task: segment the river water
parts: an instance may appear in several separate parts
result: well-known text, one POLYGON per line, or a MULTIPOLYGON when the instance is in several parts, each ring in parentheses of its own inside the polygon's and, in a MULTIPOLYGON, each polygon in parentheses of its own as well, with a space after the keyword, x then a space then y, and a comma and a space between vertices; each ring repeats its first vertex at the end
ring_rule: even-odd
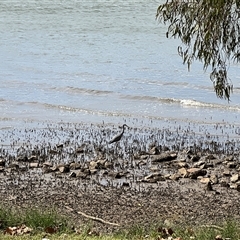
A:
POLYGON ((231 129, 230 134, 238 138, 240 132, 239 128, 240 96, 239 66, 233 64, 229 70, 234 87, 234 92, 229 103, 225 100, 217 99, 208 72, 204 73, 200 63, 195 62, 189 72, 177 53, 177 46, 181 43, 175 39, 165 39, 166 26, 157 22, 155 16, 158 5, 164 1, 132 1, 96 0, 92 1, 74 0, 1 0, 0 5, 0 63, 1 67, 0 76, 0 107, 1 111, 0 122, 0 128, 16 128, 41 122, 100 123, 112 123, 120 126, 125 122, 132 126, 142 126, 157 127, 181 125, 186 127, 190 125, 198 129, 200 125, 205 127, 214 134, 218 126, 231 129))

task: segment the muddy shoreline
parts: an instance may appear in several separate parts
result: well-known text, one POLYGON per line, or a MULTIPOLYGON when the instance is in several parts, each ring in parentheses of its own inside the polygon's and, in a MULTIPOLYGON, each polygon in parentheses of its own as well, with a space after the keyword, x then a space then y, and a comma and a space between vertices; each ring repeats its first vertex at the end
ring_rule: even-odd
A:
POLYGON ((56 208, 60 213, 70 217, 78 228, 91 221, 91 227, 97 232, 110 232, 139 224, 146 226, 154 222, 166 222, 182 224, 203 224, 212 223, 229 218, 240 218, 240 201, 239 150, 237 141, 217 142, 215 136, 197 136, 192 132, 171 132, 166 129, 156 131, 142 130, 130 128, 118 144, 107 145, 108 139, 121 130, 117 127, 94 126, 90 127, 78 126, 71 127, 58 125, 59 127, 39 129, 9 130, 2 132, 0 156, 0 202, 9 206, 22 208, 35 207, 56 208), (79 212, 116 224, 119 226, 99 222, 82 215, 79 212))

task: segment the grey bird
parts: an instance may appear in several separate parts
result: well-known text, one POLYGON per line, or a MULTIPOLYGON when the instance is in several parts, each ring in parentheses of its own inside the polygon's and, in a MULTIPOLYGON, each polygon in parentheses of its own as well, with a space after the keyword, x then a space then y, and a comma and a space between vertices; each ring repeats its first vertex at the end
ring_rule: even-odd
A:
POLYGON ((120 141, 123 135, 125 128, 125 127, 129 127, 125 124, 123 124, 122 129, 123 129, 121 133, 113 137, 109 142, 109 144, 120 141))

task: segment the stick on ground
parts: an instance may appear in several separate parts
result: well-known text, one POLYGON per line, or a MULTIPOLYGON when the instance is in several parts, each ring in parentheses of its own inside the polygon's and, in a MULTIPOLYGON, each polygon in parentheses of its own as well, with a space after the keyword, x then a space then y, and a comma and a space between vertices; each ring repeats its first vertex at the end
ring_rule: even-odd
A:
POLYGON ((80 211, 76 211, 73 209, 67 206, 66 207, 67 209, 71 211, 75 212, 87 218, 91 219, 95 221, 101 222, 101 223, 110 225, 115 226, 121 226, 118 224, 106 221, 100 218, 88 215, 80 211))

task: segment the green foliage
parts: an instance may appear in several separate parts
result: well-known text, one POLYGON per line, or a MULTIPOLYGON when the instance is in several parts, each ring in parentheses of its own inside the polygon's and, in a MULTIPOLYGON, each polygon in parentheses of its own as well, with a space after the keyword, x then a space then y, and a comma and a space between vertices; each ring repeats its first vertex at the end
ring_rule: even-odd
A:
POLYGON ((210 76, 217 96, 221 98, 230 99, 230 95, 233 89, 232 84, 228 76, 227 71, 231 60, 238 62, 240 61, 240 28, 239 24, 240 8, 240 0, 184 0, 175 0, 169 1, 167 0, 165 4, 158 6, 156 18, 163 23, 169 23, 168 29, 166 36, 176 37, 181 40, 185 47, 179 47, 178 49, 179 55, 183 58, 183 62, 188 65, 188 70, 194 60, 200 60, 203 64, 203 69, 206 70, 210 66, 212 70, 210 76))
POLYGON ((224 223, 224 227, 222 233, 223 237, 233 239, 239 239, 240 237, 239 225, 238 225, 236 221, 231 220, 227 220, 225 224, 224 223))
POLYGON ((34 209, 30 209, 26 211, 23 216, 24 223, 28 226, 35 229, 39 228, 40 229, 44 229, 50 227, 56 227, 60 229, 58 230, 66 230, 67 226, 67 220, 63 217, 59 215, 56 211, 51 209, 49 210, 34 209))
POLYGON ((12 209, 5 206, 0 206, 0 229, 4 229, 9 226, 12 226, 21 224, 21 220, 22 222, 21 216, 14 211, 12 209))
POLYGON ((5 206, 0 206, 0 229, 5 229, 8 227, 15 227, 20 225, 23 224, 36 230, 36 229, 43 230, 48 227, 57 228, 58 232, 65 231, 67 230, 68 226, 67 219, 64 217, 60 215, 53 209, 48 210, 36 209, 29 208, 28 210, 23 210, 8 208, 5 206))

